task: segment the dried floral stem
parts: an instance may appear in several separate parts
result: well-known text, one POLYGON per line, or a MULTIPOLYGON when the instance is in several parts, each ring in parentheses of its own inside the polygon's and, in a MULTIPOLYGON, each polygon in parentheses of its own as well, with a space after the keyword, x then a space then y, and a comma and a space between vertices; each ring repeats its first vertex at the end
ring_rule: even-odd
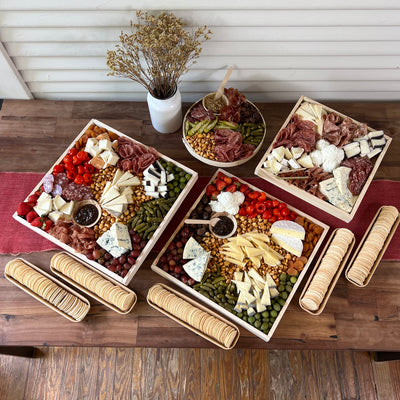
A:
POLYGON ((183 74, 187 73, 190 66, 195 63, 201 52, 201 44, 210 39, 211 30, 207 30, 207 26, 197 28, 192 34, 184 29, 185 24, 172 13, 163 12, 157 16, 150 15, 146 12, 138 11, 137 16, 138 24, 131 23, 132 34, 121 33, 119 38, 121 43, 116 45, 116 51, 107 51, 107 65, 111 71, 108 75, 128 78, 144 86, 154 97, 164 99, 173 95, 183 74))

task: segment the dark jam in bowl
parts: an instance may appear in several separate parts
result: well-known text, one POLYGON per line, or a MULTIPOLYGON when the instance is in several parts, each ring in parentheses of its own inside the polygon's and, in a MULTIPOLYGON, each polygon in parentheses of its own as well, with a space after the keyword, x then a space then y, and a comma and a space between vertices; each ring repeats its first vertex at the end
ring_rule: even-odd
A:
POLYGON ((96 206, 92 204, 86 204, 79 208, 74 217, 75 222, 80 225, 84 226, 88 226, 94 223, 97 219, 99 214, 98 210, 96 206))
POLYGON ((226 236, 230 234, 233 230, 234 228, 234 224, 232 220, 229 217, 225 216, 218 216, 219 220, 212 228, 213 233, 214 233, 219 236, 226 236))

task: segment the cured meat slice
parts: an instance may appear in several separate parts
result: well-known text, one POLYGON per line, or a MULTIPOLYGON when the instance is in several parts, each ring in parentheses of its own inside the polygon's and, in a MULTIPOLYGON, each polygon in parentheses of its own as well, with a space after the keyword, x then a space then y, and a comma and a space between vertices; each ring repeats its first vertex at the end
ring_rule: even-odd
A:
POLYGON ((367 156, 363 157, 355 157, 342 161, 341 165, 352 169, 349 175, 348 187, 353 195, 359 195, 367 179, 373 168, 373 164, 367 156))

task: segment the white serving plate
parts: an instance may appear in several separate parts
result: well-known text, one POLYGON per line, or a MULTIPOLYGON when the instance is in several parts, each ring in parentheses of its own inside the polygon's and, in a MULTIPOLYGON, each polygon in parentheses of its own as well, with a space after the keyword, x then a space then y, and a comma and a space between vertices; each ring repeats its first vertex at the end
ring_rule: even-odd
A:
MULTIPOLYGON (((320 226, 323 230, 320 237, 308 259, 308 261, 299 275, 297 280, 284 305, 278 315, 268 334, 265 333, 244 321, 213 301, 207 298, 178 279, 166 272, 161 268, 157 266, 159 260, 183 225, 185 220, 191 213, 205 193, 204 189, 187 214, 158 255, 151 266, 152 270, 166 279, 172 282, 182 289, 186 291, 215 310, 233 321, 237 326, 238 324, 266 342, 270 340, 286 310, 289 306, 316 254, 329 230, 329 226, 319 221, 307 214, 289 205, 287 206, 291 211, 295 211, 300 216, 306 218, 310 221, 320 226)), ((213 182, 219 171, 223 172, 226 176, 233 177, 235 176, 223 170, 218 169, 209 182, 213 182)), ((261 190, 256 187, 238 178, 239 182, 248 184, 251 189, 256 190, 261 190)), ((272 199, 275 198, 267 193, 268 197, 272 199)), ((278 199, 276 200, 283 201, 278 199)))
MULTIPOLYGON (((320 199, 304 190, 297 187, 289 183, 282 179, 277 178, 277 176, 263 168, 264 163, 273 149, 273 143, 275 142, 275 138, 255 169, 255 174, 267 181, 296 196, 302 199, 328 213, 348 223, 353 219, 367 191, 369 186, 375 175, 378 168, 381 163, 386 152, 392 140, 389 136, 384 135, 386 142, 384 147, 378 156, 372 159, 374 166, 357 199, 356 202, 349 213, 335 206, 327 201, 320 199)), ((348 117, 348 116, 328 107, 309 98, 302 95, 279 130, 278 133, 285 127, 286 127, 292 117, 303 101, 321 105, 323 109, 329 112, 334 112, 343 118, 348 117)), ((359 126, 360 122, 353 119, 351 120, 359 126)), ((375 129, 368 127, 368 132, 375 131, 375 129)))
MULTIPOLYGON (((138 270, 173 217, 175 213, 184 199, 189 193, 198 178, 197 172, 170 158, 158 152, 162 159, 173 162, 177 166, 178 166, 191 175, 191 179, 187 183, 185 187, 175 201, 166 216, 155 231, 152 237, 142 250, 140 255, 125 277, 122 277, 112 272, 105 267, 92 260, 88 260, 86 256, 77 252, 71 247, 63 243, 41 229, 32 226, 24 219, 18 216, 16 212, 12 215, 14 219, 27 227, 83 261, 89 264, 116 281, 124 285, 128 285, 138 270)), ((75 143, 86 131, 92 124, 94 124, 116 134, 116 135, 126 137, 137 143, 143 144, 105 124, 95 119, 91 119, 88 123, 49 170, 46 174, 50 174, 54 166, 60 163, 69 150, 75 143)), ((43 183, 43 178, 27 196, 25 200, 33 193, 40 188, 43 183)))

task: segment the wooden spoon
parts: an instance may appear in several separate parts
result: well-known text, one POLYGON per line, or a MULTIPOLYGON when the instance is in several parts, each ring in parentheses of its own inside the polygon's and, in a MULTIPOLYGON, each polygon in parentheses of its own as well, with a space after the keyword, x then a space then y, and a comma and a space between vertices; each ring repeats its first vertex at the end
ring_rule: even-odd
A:
POLYGON ((215 226, 217 222, 218 222, 220 218, 218 217, 208 220, 196 219, 186 219, 185 222, 187 224, 202 224, 206 225, 215 226))
POLYGON ((226 84, 233 70, 233 67, 230 67, 226 73, 224 78, 219 87, 215 95, 215 100, 219 99, 222 95, 226 84))

